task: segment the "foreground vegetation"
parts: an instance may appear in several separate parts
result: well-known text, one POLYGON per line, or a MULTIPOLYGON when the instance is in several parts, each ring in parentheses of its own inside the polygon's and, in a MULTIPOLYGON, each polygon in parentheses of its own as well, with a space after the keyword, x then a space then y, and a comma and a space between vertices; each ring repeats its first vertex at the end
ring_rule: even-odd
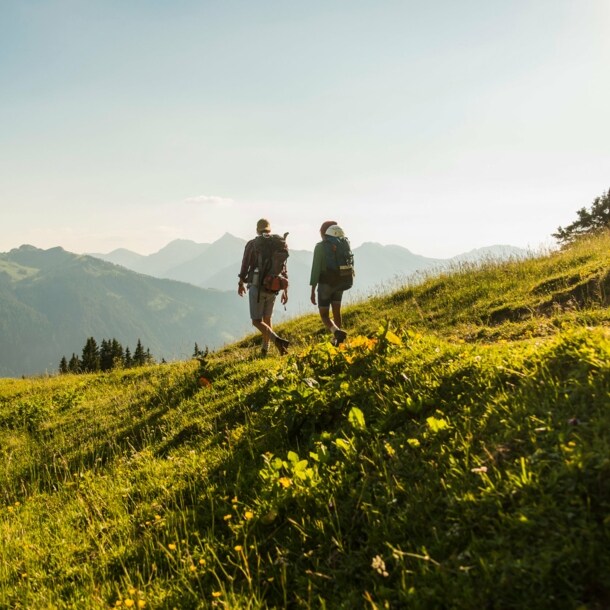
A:
POLYGON ((0 607, 5 608, 502 608, 606 608, 610 603, 610 306, 609 235, 532 260, 462 268, 356 305, 345 313, 351 340, 339 349, 330 346, 315 315, 292 321, 281 328, 295 346, 288 358, 259 359, 256 336, 193 361, 103 373, 0 382, 0 607))

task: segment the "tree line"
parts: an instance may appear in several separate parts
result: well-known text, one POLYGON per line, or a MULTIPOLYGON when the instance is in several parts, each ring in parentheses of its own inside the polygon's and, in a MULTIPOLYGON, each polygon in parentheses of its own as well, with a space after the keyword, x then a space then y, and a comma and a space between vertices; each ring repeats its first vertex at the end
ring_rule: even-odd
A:
POLYGON ((128 346, 124 349, 120 342, 115 339, 103 339, 99 345, 94 337, 89 337, 84 346, 80 357, 74 352, 69 360, 64 355, 61 359, 59 366, 60 374, 73 373, 85 373, 107 371, 118 368, 130 368, 156 363, 149 349, 144 347, 139 338, 133 354, 128 346))

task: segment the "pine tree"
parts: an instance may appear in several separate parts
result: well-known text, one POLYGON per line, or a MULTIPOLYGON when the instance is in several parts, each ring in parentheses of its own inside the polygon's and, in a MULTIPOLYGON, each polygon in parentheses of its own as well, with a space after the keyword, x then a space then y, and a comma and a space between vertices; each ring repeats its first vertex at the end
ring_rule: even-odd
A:
POLYGON ((113 338, 111 345, 111 349, 113 368, 122 368, 124 365, 125 356, 122 345, 117 340, 113 338))
POLYGON ((105 339, 102 339, 100 346, 99 355, 100 367, 101 371, 110 371, 113 367, 113 359, 111 349, 111 343, 105 339))
POLYGON ((69 372, 74 373, 80 373, 81 371, 81 365, 80 361, 78 357, 74 352, 68 364, 68 368, 69 372))
POLYGON ((131 352, 128 346, 125 349, 124 364, 125 368, 131 368, 133 365, 133 361, 131 353, 131 352))
POLYGON ((100 355, 97 343, 93 337, 90 337, 87 341, 82 351, 81 368, 82 372, 95 372, 100 370, 100 355))
POLYGON ((64 374, 68 373, 68 364, 67 360, 65 356, 62 356, 59 367, 59 372, 60 374, 64 374))
POLYGON ((138 338, 136 348, 133 355, 133 366, 143 366, 146 362, 146 354, 140 339, 138 338))

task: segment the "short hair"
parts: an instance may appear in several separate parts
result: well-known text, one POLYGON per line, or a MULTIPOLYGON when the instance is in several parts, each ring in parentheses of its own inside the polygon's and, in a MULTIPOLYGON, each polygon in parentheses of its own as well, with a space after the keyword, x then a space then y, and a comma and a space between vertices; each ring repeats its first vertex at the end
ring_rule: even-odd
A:
POLYGON ((270 224, 268 220, 264 218, 262 218, 258 220, 256 228, 257 233, 259 233, 270 232, 271 230, 270 224))

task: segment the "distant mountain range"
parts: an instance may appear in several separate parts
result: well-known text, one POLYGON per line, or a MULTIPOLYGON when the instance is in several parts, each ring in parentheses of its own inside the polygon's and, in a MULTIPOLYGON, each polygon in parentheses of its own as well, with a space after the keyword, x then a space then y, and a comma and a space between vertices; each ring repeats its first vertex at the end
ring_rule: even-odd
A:
MULTIPOLYGON (((175 240, 154 254, 145 256, 123 249, 115 250, 107 254, 95 254, 91 255, 141 273, 185 282, 205 288, 236 291, 238 273, 246 240, 227 233, 211 244, 203 244, 187 240, 175 240)), ((415 254, 398 245, 384 245, 368 242, 354 249, 356 280, 350 296, 360 298, 393 285, 416 273, 446 267, 465 262, 474 262, 489 259, 502 259, 525 256, 526 251, 517 247, 500 245, 477 249, 449 259, 430 258, 415 254)), ((290 308, 292 314, 315 311, 309 303, 309 279, 313 252, 301 250, 291 250, 288 265, 290 281, 290 308)))
POLYGON ((250 328, 246 303, 231 293, 200 288, 189 284, 144 275, 90 256, 77 255, 58 248, 42 250, 29 246, 22 246, 0 256, 0 376, 16 376, 57 370, 60 358, 64 355, 69 358, 73 352, 80 355, 86 339, 92 335, 96 340, 115 338, 125 347, 129 346, 132 352, 138 339, 159 359, 187 358, 193 353, 194 343, 212 348, 242 337, 250 328))
MULTIPOLYGON (((92 336, 98 341, 115 338, 125 347, 134 348, 138 339, 159 359, 188 358, 192 353, 195 342, 213 349, 251 332, 247 300, 236 297, 237 281, 245 240, 226 234, 210 245, 176 239, 154 254, 145 256, 123 249, 104 254, 80 255, 68 252, 59 247, 43 250, 28 245, 0 254, 0 377, 56 371, 62 356, 80 355, 87 338, 92 336)), ((451 259, 436 259, 419 256, 400 246, 366 243, 354 249, 357 280, 347 299, 364 299, 373 292, 388 290, 411 275, 466 261, 524 255, 525 251, 508 246, 496 246, 476 250, 451 259)), ((309 279, 312 251, 291 250, 288 265, 291 289, 287 309, 276 308, 276 321, 316 310, 309 301, 309 279)))

